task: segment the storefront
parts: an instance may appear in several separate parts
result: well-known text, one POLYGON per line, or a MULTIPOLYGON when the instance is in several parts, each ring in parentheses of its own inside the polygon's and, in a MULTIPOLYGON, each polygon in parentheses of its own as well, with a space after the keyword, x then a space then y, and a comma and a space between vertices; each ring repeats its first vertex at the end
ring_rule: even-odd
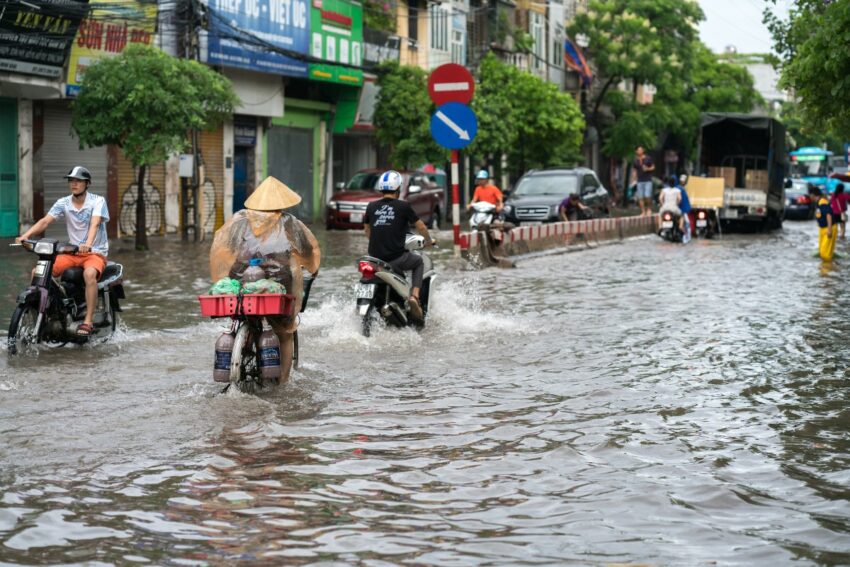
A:
POLYGON ((0 98, 0 237, 9 237, 16 236, 19 232, 18 189, 18 165, 17 146, 18 123, 17 100, 8 98, 0 98))

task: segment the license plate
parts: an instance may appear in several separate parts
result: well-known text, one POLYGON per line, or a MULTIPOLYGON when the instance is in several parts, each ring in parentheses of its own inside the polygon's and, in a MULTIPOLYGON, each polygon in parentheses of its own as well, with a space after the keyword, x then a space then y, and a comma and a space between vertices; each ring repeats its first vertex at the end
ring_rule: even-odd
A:
POLYGON ((45 274, 46 268, 46 263, 42 262, 38 262, 37 264, 34 272, 36 277, 41 277, 45 274))
POLYGON ((375 291, 375 285, 371 284, 367 284, 355 283, 354 288, 355 295, 357 299, 369 299, 373 298, 375 291))
POLYGON ((661 226, 662 228, 667 229, 672 228, 673 226, 673 222, 671 221, 662 221, 661 226))
POLYGON ((351 213, 350 216, 350 222, 353 223, 362 223, 364 218, 364 214, 359 212, 355 212, 357 213, 351 213))
POLYGON ((697 220, 696 222, 696 226, 699 228, 708 226, 707 225, 707 221, 705 220, 697 220))
POLYGON ((724 216, 725 218, 734 219, 738 218, 738 210, 733 208, 728 208, 724 210, 724 216))

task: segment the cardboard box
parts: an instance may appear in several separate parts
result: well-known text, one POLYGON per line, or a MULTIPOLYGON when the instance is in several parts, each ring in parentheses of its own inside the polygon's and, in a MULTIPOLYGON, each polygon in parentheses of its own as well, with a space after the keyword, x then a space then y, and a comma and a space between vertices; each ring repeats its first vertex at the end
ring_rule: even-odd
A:
POLYGON ((746 170, 745 175, 745 188, 751 189, 768 190, 768 172, 765 170, 746 170))
POLYGON ((724 206, 724 180, 721 178, 690 177, 686 187, 692 208, 719 208, 724 206))
POLYGON ((708 168, 709 175, 707 176, 714 178, 723 178, 724 180, 725 187, 736 187, 736 167, 722 167, 712 166, 708 168))

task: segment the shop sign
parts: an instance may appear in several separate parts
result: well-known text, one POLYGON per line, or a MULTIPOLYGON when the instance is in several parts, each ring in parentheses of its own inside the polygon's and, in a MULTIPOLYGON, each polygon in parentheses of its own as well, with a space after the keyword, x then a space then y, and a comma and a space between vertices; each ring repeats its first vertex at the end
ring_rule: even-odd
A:
POLYGON ((307 55, 309 51, 310 21, 310 8, 307 0, 201 0, 208 12, 208 30, 201 33, 201 60, 208 64, 239 68, 266 73, 294 76, 307 76, 307 63, 298 59, 297 55, 307 55), (291 57, 274 50, 269 50, 266 46, 293 53, 291 57))
POLYGON ((234 144, 237 146, 255 146, 257 135, 256 118, 250 117, 252 118, 234 117, 234 144))
POLYGON ((36 75, 52 78, 60 78, 69 49, 82 19, 86 16, 89 8, 87 0, 4 0, 0 14, 0 71, 36 75))
POLYGON ((310 52, 313 57, 327 61, 327 64, 311 63, 309 67, 309 79, 358 86, 363 84, 363 74, 359 68, 363 63, 363 43, 362 4, 347 0, 313 0, 311 7, 311 45, 310 52), (351 67, 338 65, 340 63, 351 67))
POLYGON ((122 52, 127 45, 134 43, 151 45, 155 31, 157 12, 157 5, 151 2, 141 3, 135 0, 98 0, 86 18, 81 21, 75 40, 71 48, 66 84, 66 96, 74 97, 79 94, 82 78, 87 68, 101 58, 114 56, 122 52))

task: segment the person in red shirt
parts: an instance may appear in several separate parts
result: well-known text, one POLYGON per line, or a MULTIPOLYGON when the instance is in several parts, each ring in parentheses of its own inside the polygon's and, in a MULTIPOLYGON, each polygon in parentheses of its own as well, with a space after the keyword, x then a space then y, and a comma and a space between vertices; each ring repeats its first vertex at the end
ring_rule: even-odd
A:
POLYGON ((845 191, 845 186, 840 182, 836 187, 830 199, 830 203, 833 213, 834 222, 838 224, 841 239, 845 239, 845 229, 847 217, 847 210, 848 202, 850 202, 850 196, 845 191))
POLYGON ((468 211, 473 203, 480 201, 488 202, 495 205, 497 213, 502 211, 503 207, 503 196, 501 190, 497 187, 489 183, 489 173, 483 169, 476 174, 476 187, 471 201, 467 206, 468 211))

